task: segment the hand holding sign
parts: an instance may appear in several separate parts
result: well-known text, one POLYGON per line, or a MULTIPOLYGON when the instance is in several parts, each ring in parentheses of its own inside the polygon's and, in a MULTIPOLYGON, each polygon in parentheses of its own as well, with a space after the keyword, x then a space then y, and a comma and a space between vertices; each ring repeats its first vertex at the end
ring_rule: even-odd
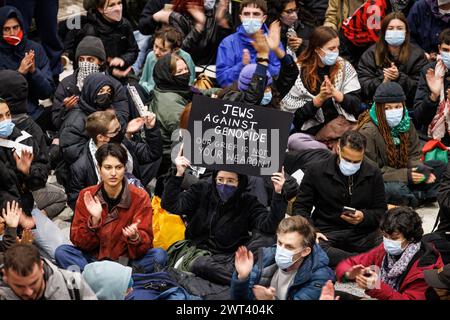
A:
POLYGON ((176 176, 181 177, 183 176, 186 170, 190 165, 190 161, 182 155, 183 153, 183 145, 182 145, 178 154, 177 158, 175 159, 175 163, 177 170, 176 176))

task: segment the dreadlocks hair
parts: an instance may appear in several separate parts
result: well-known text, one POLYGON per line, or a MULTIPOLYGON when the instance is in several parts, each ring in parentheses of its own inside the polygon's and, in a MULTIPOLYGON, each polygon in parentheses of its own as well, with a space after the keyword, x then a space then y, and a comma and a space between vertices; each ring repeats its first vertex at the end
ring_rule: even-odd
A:
MULTIPOLYGON (((409 141, 409 132, 399 133, 400 143, 400 154, 397 154, 397 149, 395 145, 391 136, 391 129, 387 123, 386 119, 385 114, 384 104, 380 103, 376 103, 376 114, 378 122, 378 129, 384 140, 386 144, 387 148, 388 164, 389 166, 397 169, 406 168, 408 167, 409 141)), ((371 121, 369 110, 367 110, 359 116, 357 126, 357 132, 367 123, 371 121)))

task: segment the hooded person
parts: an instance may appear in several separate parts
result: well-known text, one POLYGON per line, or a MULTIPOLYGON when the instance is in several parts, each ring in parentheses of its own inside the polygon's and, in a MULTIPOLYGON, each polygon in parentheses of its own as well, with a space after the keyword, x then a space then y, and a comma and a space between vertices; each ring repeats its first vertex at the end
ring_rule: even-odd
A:
POLYGON ((253 250, 260 246, 272 245, 273 238, 278 224, 284 217, 287 206, 287 200, 282 196, 281 191, 285 181, 283 173, 274 173, 272 179, 274 190, 270 210, 258 201, 256 197, 247 193, 248 179, 246 175, 225 171, 213 171, 212 181, 201 180, 183 192, 181 186, 185 171, 190 162, 183 156, 178 156, 175 160, 176 170, 172 171, 165 183, 161 204, 162 208, 174 214, 186 216, 188 224, 185 233, 185 240, 175 243, 169 250, 169 266, 173 266, 184 256, 181 270, 192 272, 210 281, 223 284, 229 284, 233 270, 233 261, 234 253, 239 246, 247 244, 253 250), (249 236, 250 232, 254 234, 263 233, 271 237, 265 240, 257 241, 249 236))
POLYGON ((163 167, 170 167, 170 155, 172 142, 171 140, 172 134, 179 126, 180 115, 186 106, 192 99, 193 94, 191 91, 189 83, 190 79, 190 75, 189 70, 184 60, 176 54, 168 54, 161 58, 156 64, 154 68, 153 75, 155 83, 155 87, 153 91, 153 98, 150 104, 149 109, 154 112, 161 126, 161 135, 163 143, 163 167))
POLYGON ((132 267, 124 266, 118 263, 105 260, 107 261, 98 261, 86 265, 82 273, 83 278, 94 292, 99 300, 125 300, 126 295, 132 290, 133 281, 132 278, 132 267))
POLYGON ((99 73, 95 73, 90 75, 85 79, 80 99, 78 104, 68 115, 61 127, 60 134, 60 145, 65 163, 70 166, 77 160, 85 144, 89 139, 85 132, 85 124, 87 116, 97 111, 103 111, 109 109, 115 110, 121 126, 120 137, 124 136, 127 123, 125 118, 119 116, 119 112, 112 103, 116 99, 117 93, 115 90, 115 80, 111 77, 107 75, 99 73))
POLYGON ((0 166, 4 167, 2 171, 6 176, 2 178, 9 181, 9 183, 0 187, 9 194, 17 197, 9 200, 17 200, 25 213, 29 215, 33 209, 34 203, 32 192, 40 189, 45 186, 48 176, 49 171, 48 162, 44 154, 40 150, 38 142, 28 132, 18 129, 11 119, 11 111, 6 101, 0 98, 0 166))
POLYGON ((24 25, 21 13, 15 8, 11 6, 6 6, 0 9, 0 26, 3 31, 3 35, 0 41, 0 69, 18 70, 26 79, 28 83, 28 98, 26 112, 39 124, 45 120, 44 108, 40 107, 39 100, 44 100, 50 98, 53 94, 55 90, 52 73, 50 68, 49 61, 43 48, 40 44, 28 39, 23 27, 24 25))
POLYGON ((367 146, 365 156, 369 163, 377 167, 382 171, 387 203, 415 207, 427 201, 435 201, 438 190, 440 178, 445 169, 444 163, 434 160, 421 162, 421 148, 417 132, 409 117, 408 111, 405 105, 406 97, 402 87, 397 82, 387 82, 381 84, 377 89, 373 98, 374 102, 372 106, 358 121, 358 130, 367 138, 367 146))
MULTIPOLYGON (((68 76, 61 81, 56 91, 52 108, 52 122, 56 129, 59 129, 70 111, 79 103, 79 98, 83 87, 84 81, 90 74, 97 73, 106 74, 106 53, 102 42, 99 38, 92 36, 86 36, 79 44, 76 51, 74 64, 75 68, 74 73, 68 76)), ((111 78, 114 90, 116 93, 112 103, 122 124, 128 122, 129 113, 128 98, 125 90, 120 82, 113 78, 111 78)))

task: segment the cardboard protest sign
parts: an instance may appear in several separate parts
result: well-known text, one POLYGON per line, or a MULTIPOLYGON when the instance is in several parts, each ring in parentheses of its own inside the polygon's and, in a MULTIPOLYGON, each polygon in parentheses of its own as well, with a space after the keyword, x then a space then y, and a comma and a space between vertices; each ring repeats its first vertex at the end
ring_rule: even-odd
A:
POLYGON ((205 167, 211 169, 230 171, 255 176, 268 175, 281 170, 281 166, 284 160, 289 132, 293 114, 260 106, 247 105, 243 103, 233 102, 201 96, 194 96, 188 124, 189 139, 184 139, 184 155, 190 160, 192 165, 205 167))

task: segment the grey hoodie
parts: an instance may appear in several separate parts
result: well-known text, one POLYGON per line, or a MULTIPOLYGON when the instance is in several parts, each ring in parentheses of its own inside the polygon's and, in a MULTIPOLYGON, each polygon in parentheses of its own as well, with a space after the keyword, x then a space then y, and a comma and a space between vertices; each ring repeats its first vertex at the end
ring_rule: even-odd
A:
MULTIPOLYGON (((44 296, 44 300, 75 300, 75 290, 69 288, 68 283, 72 283, 72 279, 78 285, 79 289, 80 300, 97 300, 96 296, 81 276, 80 272, 73 272, 61 269, 56 266, 46 259, 43 259, 44 263, 44 275, 46 286, 44 296)), ((0 300, 21 300, 3 280, 0 280, 0 300)))

